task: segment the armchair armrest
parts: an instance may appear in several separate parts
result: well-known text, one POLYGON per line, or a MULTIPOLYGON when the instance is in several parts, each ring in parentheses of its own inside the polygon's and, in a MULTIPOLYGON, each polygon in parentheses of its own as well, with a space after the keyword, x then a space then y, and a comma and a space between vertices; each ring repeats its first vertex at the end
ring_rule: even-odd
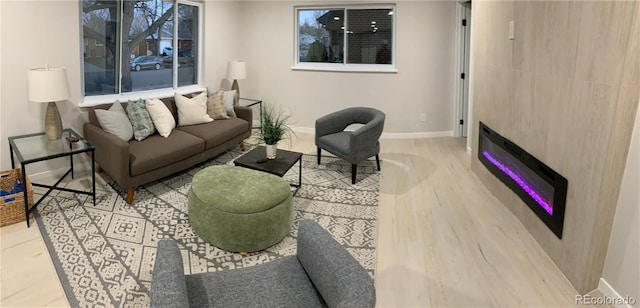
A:
POLYGON ((250 107, 240 106, 234 106, 234 110, 238 118, 244 119, 244 120, 248 121, 249 125, 248 127, 249 131, 252 129, 253 125, 253 117, 252 110, 250 107))
POLYGON ((374 307, 376 299, 374 286, 372 280, 362 266, 326 231, 312 220, 304 220, 299 223, 297 243, 297 257, 313 284, 329 307, 374 307))
POLYGON ((83 127, 84 136, 95 148, 95 160, 101 168, 105 170, 109 175, 125 189, 129 186, 129 144, 117 137, 104 131, 102 128, 90 123, 85 123, 83 127))
POLYGON ((188 295, 184 273, 182 256, 176 242, 172 240, 160 240, 158 244, 153 273, 151 287, 151 307, 157 307, 178 308, 189 307, 188 295))
MULTIPOLYGON (((382 133, 384 128, 384 122, 385 116, 381 115, 369 122, 363 126, 352 132, 350 136, 350 141, 352 146, 356 152, 369 152, 366 150, 373 150, 373 147, 377 144, 382 133)), ((366 158, 370 156, 364 157, 366 158)))
POLYGON ((342 110, 340 111, 331 113, 321 117, 316 120, 315 125, 315 133, 316 145, 319 138, 325 135, 336 133, 343 131, 346 127, 352 124, 352 117, 350 113, 346 110, 342 110))

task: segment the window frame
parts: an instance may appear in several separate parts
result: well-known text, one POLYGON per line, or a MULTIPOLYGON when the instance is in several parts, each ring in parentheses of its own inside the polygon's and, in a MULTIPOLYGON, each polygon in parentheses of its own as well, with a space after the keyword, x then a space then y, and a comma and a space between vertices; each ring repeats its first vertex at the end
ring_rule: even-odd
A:
MULTIPOLYGON (((82 99, 79 104, 79 107, 89 107, 108 103, 112 103, 118 100, 124 102, 131 100, 156 98, 173 97, 175 93, 182 94, 205 91, 207 89, 202 84, 202 75, 203 61, 202 56, 204 24, 204 5, 203 3, 186 0, 175 0, 173 8, 174 12, 174 37, 177 37, 178 27, 178 21, 175 16, 178 16, 178 8, 179 4, 194 6, 198 8, 198 39, 196 67, 197 71, 197 84, 185 86, 178 86, 178 70, 176 66, 172 70, 172 87, 149 90, 125 92, 124 93, 87 96, 85 93, 85 67, 83 57, 80 61, 81 73, 81 91, 82 99)), ((83 35, 82 14, 82 1, 79 1, 80 11, 79 25, 81 35, 83 35)), ((129 58, 122 57, 122 47, 120 47, 119 63, 117 67, 122 68, 122 61, 129 61, 129 58)), ((173 64, 179 64, 177 52, 173 52, 173 64)), ((174 50, 178 50, 178 39, 174 39, 172 46, 174 50)), ((81 55, 84 48, 84 40, 80 39, 81 55)), ((123 78, 120 72, 119 73, 119 79, 123 78)), ((122 14, 122 6, 120 6, 120 14, 122 14)), ((124 2, 129 0, 120 0, 124 2)), ((125 31, 121 28, 120 31, 125 31)))
MULTIPOLYGON (((397 29, 396 31, 397 9, 396 4, 392 3, 380 3, 378 4, 359 4, 337 5, 306 5, 294 6, 294 25, 295 29, 294 34, 294 49, 292 70, 314 71, 362 72, 387 73, 397 73, 396 63, 397 45, 397 29), (348 21, 347 10, 366 10, 369 9, 390 9, 393 11, 392 18, 392 28, 391 49, 392 53, 391 60, 392 64, 370 64, 348 63, 345 55, 345 63, 307 62, 299 62, 299 53, 300 45, 299 40, 300 36, 299 11, 304 10, 344 10, 344 23, 346 28, 348 21)), ((347 33, 345 30, 344 37, 344 54, 347 55, 348 46, 347 33)))

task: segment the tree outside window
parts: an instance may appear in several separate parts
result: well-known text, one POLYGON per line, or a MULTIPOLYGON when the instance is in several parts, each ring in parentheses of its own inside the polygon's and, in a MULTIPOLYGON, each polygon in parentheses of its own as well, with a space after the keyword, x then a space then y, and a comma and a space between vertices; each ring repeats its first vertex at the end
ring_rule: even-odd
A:
POLYGON ((116 94, 138 91, 167 88, 176 86, 197 84, 197 66, 198 26, 199 6, 168 0, 149 0, 131 1, 109 0, 82 0, 82 16, 84 51, 84 82, 85 96, 116 94), (167 54, 166 50, 178 50, 178 53, 167 54))

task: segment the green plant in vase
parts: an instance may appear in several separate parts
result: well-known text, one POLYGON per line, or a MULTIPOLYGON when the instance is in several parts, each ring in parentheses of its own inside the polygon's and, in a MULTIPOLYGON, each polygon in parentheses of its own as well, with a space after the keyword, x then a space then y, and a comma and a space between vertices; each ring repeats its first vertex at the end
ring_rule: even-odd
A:
POLYGON ((266 147, 266 155, 267 159, 275 159, 277 151, 277 143, 282 140, 289 139, 293 132, 287 123, 291 115, 286 114, 281 110, 274 107, 265 106, 262 111, 262 124, 258 138, 260 141, 265 143, 266 147))

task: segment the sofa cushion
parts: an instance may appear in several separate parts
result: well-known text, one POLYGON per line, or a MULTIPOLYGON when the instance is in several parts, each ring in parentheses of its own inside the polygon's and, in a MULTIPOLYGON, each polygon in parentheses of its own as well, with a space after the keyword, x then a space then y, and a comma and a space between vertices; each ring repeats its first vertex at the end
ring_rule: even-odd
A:
POLYGON ((190 307, 319 307, 323 307, 324 303, 295 256, 287 256, 261 265, 219 272, 198 274, 186 276, 186 283, 190 307))
POLYGON ((207 113, 207 94, 204 92, 192 98, 188 98, 177 93, 175 95, 175 100, 178 111, 178 126, 185 126, 198 124, 212 122, 213 120, 207 113))
POLYGON ((246 132, 248 128, 247 121, 237 118, 231 118, 224 120, 218 120, 208 123, 196 125, 184 126, 180 126, 175 130, 180 130, 203 139, 205 142, 205 149, 210 149, 217 146, 234 137, 246 132))
POLYGON ((148 111, 159 134, 165 138, 169 136, 172 130, 176 128, 176 123, 174 118, 169 109, 161 100, 157 99, 148 99, 144 101, 148 111))
POLYGON ((224 91, 223 96, 223 102, 228 116, 232 117, 236 117, 237 116, 234 109, 234 100, 236 92, 236 90, 233 90, 229 91, 224 91))
POLYGON ((138 141, 141 141, 151 135, 155 132, 155 127, 152 119, 149 113, 143 100, 141 99, 135 101, 129 101, 126 110, 128 116, 131 122, 133 129, 134 138, 138 141))
POLYGON ((101 126, 106 132, 114 135, 126 142, 130 140, 133 136, 133 128, 127 115, 124 109, 117 100, 108 110, 103 110, 101 109, 95 110, 95 114, 101 126))
POLYGON ((176 130, 166 138, 156 134, 152 135, 141 142, 133 141, 129 141, 130 163, 130 175, 135 176, 166 166, 194 155, 200 154, 204 149, 204 140, 179 130, 176 130))
POLYGON ((223 100, 224 90, 220 89, 213 93, 209 94, 207 101, 207 112, 209 116, 215 120, 222 119, 228 119, 229 117, 225 108, 224 102, 223 100))

